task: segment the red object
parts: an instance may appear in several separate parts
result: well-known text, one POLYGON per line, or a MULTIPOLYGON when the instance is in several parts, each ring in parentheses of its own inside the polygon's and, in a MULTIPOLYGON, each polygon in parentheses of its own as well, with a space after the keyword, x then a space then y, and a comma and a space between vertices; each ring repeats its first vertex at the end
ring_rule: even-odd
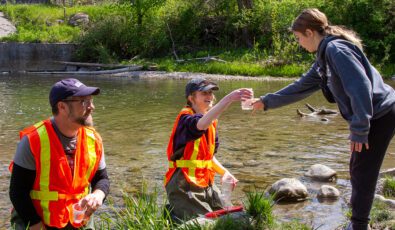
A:
POLYGON ((243 211, 243 206, 234 206, 230 207, 227 208, 223 209, 222 209, 215 211, 206 213, 205 216, 207 218, 216 218, 223 215, 234 212, 238 212, 243 211))

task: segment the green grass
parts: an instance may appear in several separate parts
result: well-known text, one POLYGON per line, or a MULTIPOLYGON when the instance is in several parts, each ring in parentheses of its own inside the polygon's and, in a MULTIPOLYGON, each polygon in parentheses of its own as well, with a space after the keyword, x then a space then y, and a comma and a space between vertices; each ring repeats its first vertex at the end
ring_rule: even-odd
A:
POLYGON ((370 217, 371 219, 370 223, 373 228, 376 229, 394 229, 395 227, 395 217, 394 212, 389 209, 388 209, 387 205, 381 202, 374 202, 372 208, 370 217))
POLYGON ((150 229, 155 230, 172 229, 173 224, 169 217, 169 213, 165 211, 165 206, 159 206, 157 203, 157 192, 149 193, 144 188, 142 193, 137 195, 132 195, 124 194, 123 198, 124 206, 123 208, 118 208, 114 207, 114 204, 110 204, 112 211, 104 213, 100 217, 101 221, 97 224, 99 229, 150 229))
POLYGON ((274 204, 274 201, 270 198, 266 198, 263 192, 250 192, 252 193, 247 193, 247 197, 246 212, 251 216, 252 216, 256 223, 255 226, 259 229, 261 229, 273 227, 275 220, 274 222, 274 217, 272 213, 272 208, 274 204))
MULTIPOLYGON (((146 59, 140 59, 123 62, 126 64, 137 64, 146 67, 153 65, 157 66, 159 70, 171 72, 179 71, 180 72, 189 72, 214 74, 237 75, 257 77, 263 76, 284 77, 299 77, 309 69, 313 60, 313 55, 306 55, 297 57, 294 63, 281 63, 281 61, 273 60, 272 56, 268 55, 266 51, 256 51, 252 49, 237 49, 233 50, 221 50, 209 51, 207 50, 201 51, 191 54, 179 56, 179 60, 185 60, 182 62, 176 61, 174 57, 170 57, 146 59), (215 57, 227 62, 199 60, 195 58, 203 58, 206 57, 215 57)), ((378 70, 381 72, 384 78, 389 78, 395 74, 395 65, 391 65, 379 66, 378 70)))
POLYGON ((386 197, 388 197, 395 198, 395 181, 394 179, 390 177, 386 177, 383 186, 383 192, 386 197))
MULTIPOLYGON (((249 60, 243 59, 246 53, 224 51, 215 57, 227 62, 225 62, 196 60, 195 58, 207 57, 207 55, 194 55, 194 57, 184 56, 179 59, 188 60, 181 63, 176 61, 171 57, 156 59, 146 59, 134 60, 129 62, 125 62, 125 64, 135 64, 142 65, 146 67, 153 65, 157 66, 159 70, 171 72, 179 71, 180 72, 188 72, 216 74, 235 75, 249 76, 256 77, 263 76, 292 77, 299 76, 305 72, 310 66, 309 62, 305 62, 290 64, 283 64, 279 65, 265 62, 265 60, 249 60)), ((245 52, 248 52, 247 48, 245 52)))
POLYGON ((196 221, 186 225, 181 223, 176 224, 172 222, 169 214, 165 208, 165 204, 160 204, 157 199, 157 189, 152 190, 152 192, 148 192, 146 185, 143 185, 141 192, 137 194, 124 194, 123 199, 123 206, 118 203, 116 208, 111 199, 108 202, 111 210, 101 214, 99 221, 96 221, 96 227, 99 229, 147 229, 151 230, 168 229, 172 229, 176 228, 182 230, 228 230, 226 229, 239 230, 282 229, 294 229, 303 230, 311 229, 307 225, 294 221, 287 223, 277 223, 272 213, 273 201, 270 197, 266 197, 262 192, 255 192, 247 193, 245 207, 247 214, 245 218, 232 219, 229 215, 218 218, 213 223, 205 225, 199 225, 196 221))
POLYGON ((7 18, 12 21, 17 28, 17 33, 11 35, 0 39, 2 41, 24 42, 47 43, 63 43, 74 42, 85 28, 68 25, 68 21, 71 15, 79 12, 86 13, 89 15, 90 22, 95 22, 111 15, 123 14, 127 14, 128 10, 128 6, 124 5, 111 5, 111 4, 96 6, 91 5, 87 6, 62 7, 60 6, 40 4, 29 5, 25 4, 19 4, 15 5, 8 4, 4 5, 0 5, 0 11, 4 12, 7 18))
MULTIPOLYGON (((393 211, 389 209, 387 205, 385 203, 378 201, 374 201, 373 204, 370 214, 370 224, 373 228, 374 229, 395 229, 395 215, 393 211)), ((350 219, 352 214, 352 210, 350 208, 345 214, 345 216, 349 219, 350 219)), ((348 225, 345 222, 344 226, 348 225)))

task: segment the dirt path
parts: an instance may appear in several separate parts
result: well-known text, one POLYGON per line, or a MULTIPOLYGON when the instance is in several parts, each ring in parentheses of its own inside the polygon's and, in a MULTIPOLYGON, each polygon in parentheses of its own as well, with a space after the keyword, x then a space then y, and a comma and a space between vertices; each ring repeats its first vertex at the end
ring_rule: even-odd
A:
POLYGON ((13 33, 16 32, 16 28, 15 27, 9 20, 5 18, 3 12, 0 12, 0 37, 8 36, 8 35, 13 33))

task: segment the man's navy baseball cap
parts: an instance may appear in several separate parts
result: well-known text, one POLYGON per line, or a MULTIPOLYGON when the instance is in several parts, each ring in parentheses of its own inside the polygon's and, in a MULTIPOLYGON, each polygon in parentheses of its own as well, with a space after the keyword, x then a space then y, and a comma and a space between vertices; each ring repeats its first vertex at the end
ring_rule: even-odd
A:
POLYGON ((203 78, 194 78, 188 82, 185 89, 185 96, 187 97, 196 91, 204 91, 215 90, 219 90, 219 88, 216 83, 209 81, 203 78))
POLYGON ((78 80, 73 78, 67 78, 69 79, 64 79, 55 83, 52 87, 49 96, 49 101, 51 106, 53 107, 60 101, 64 100, 69 97, 74 96, 82 96, 97 95, 100 93, 100 89, 97 87, 93 87, 87 86, 78 80))

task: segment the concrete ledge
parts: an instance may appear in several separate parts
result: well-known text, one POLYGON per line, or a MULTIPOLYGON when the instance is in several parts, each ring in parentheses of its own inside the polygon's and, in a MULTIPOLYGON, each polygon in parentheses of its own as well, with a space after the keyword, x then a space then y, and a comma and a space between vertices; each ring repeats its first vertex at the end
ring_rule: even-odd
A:
POLYGON ((54 44, 32 43, 0 43, 0 72, 35 71, 64 71, 67 65, 59 63, 59 61, 72 61, 72 57, 76 49, 76 44, 60 44, 58 43, 54 44))

